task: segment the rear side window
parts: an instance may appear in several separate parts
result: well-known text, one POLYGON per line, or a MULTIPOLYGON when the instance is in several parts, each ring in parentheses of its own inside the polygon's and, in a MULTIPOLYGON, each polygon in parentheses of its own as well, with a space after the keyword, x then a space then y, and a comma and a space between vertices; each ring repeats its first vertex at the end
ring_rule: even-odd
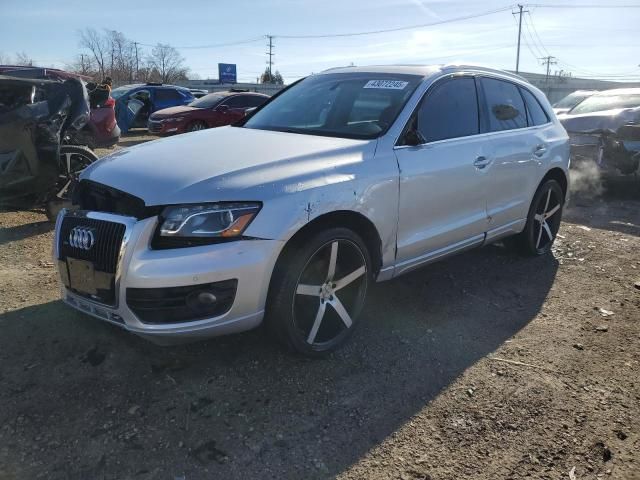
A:
POLYGON ((521 91, 526 104, 527 113, 527 117, 529 126, 533 126, 542 125, 548 123, 549 119, 546 113, 538 101, 531 92, 524 88, 521 88, 521 91))
POLYGON ((182 100, 182 97, 178 91, 171 89, 156 89, 156 100, 160 101, 175 100, 182 100))
POLYGON ((246 107, 248 108, 253 107, 257 107, 263 104, 267 99, 267 98, 259 96, 247 96, 246 99, 246 107))
POLYGON ((478 106, 475 82, 473 78, 457 78, 436 86, 434 90, 427 95, 422 102, 417 113, 416 122, 416 127, 418 131, 427 142, 474 135, 479 133, 478 106))
POLYGON ((483 87, 489 123, 489 131, 493 132, 527 127, 526 111, 522 97, 517 86, 512 83, 490 78, 481 78, 480 80, 483 87))

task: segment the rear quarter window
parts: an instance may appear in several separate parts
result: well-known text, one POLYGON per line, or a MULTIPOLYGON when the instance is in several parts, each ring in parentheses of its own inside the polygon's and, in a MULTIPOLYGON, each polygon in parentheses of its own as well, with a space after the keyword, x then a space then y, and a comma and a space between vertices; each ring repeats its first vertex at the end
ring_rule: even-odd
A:
POLYGON ((485 110, 488 116, 488 127, 490 132, 509 130, 527 127, 527 122, 526 111, 523 99, 517 86, 512 83, 496 79, 483 77, 480 80, 484 93, 485 101, 485 110))
POLYGON ((547 114, 534 95, 525 88, 521 88, 521 91, 526 104, 527 116, 529 126, 536 126, 545 124, 549 122, 550 120, 547 114))

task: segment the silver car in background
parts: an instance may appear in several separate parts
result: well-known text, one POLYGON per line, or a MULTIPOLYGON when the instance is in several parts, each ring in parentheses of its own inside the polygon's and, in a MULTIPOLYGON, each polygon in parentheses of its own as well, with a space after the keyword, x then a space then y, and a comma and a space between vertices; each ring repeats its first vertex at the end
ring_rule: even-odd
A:
POLYGON ((569 139, 542 93, 517 75, 476 66, 450 65, 446 66, 385 66, 336 68, 305 78, 279 93, 237 125, 183 135, 118 151, 86 169, 74 195, 75 209, 61 212, 57 220, 54 252, 63 285, 62 296, 69 305, 159 343, 171 343, 252 329, 263 321, 288 348, 309 355, 321 355, 338 347, 353 333, 371 282, 388 280, 452 254, 504 239, 527 256, 547 254, 557 233, 568 188, 569 139))
POLYGON ((557 102, 553 104, 553 110, 556 115, 567 113, 586 99, 599 92, 596 90, 577 90, 567 95, 557 102))

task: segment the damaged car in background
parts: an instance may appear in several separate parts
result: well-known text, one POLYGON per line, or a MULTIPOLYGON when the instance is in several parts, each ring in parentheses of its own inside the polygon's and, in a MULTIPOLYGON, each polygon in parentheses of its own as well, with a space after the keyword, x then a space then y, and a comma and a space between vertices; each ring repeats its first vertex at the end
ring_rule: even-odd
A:
POLYGON ((89 119, 90 111, 87 92, 81 79, 69 78, 63 81, 22 78, 0 75, 0 204, 4 208, 31 208, 44 205, 50 218, 54 218, 58 211, 67 201, 70 191, 80 172, 98 158, 88 147, 79 145, 77 137, 89 119))
POLYGON ((572 165, 578 165, 584 162, 594 162, 602 170, 610 173, 627 175, 637 173, 640 165, 640 87, 629 89, 617 89, 600 92, 586 99, 566 114, 557 116, 570 136, 572 165))
POLYGON ((78 79, 83 83, 88 93, 90 106, 90 116, 83 128, 74 134, 75 142, 80 145, 85 145, 92 149, 97 148, 110 148, 119 142, 121 131, 116 121, 115 106, 115 101, 110 95, 110 91, 104 86, 91 81, 90 77, 52 68, 44 68, 32 66, 22 66, 0 65, 0 75, 18 78, 27 78, 35 80, 52 80, 62 82, 69 79, 78 79))

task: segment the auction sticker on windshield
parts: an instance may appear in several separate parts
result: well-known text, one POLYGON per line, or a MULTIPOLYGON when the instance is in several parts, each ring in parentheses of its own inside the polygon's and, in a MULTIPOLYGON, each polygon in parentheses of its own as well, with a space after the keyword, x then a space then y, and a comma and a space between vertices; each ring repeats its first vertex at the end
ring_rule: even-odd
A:
POLYGON ((370 80, 365 84, 363 88, 391 89, 396 89, 400 90, 405 88, 409 83, 405 81, 391 80, 370 80))

